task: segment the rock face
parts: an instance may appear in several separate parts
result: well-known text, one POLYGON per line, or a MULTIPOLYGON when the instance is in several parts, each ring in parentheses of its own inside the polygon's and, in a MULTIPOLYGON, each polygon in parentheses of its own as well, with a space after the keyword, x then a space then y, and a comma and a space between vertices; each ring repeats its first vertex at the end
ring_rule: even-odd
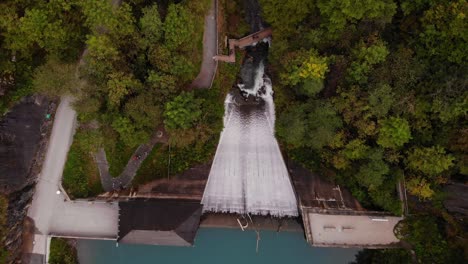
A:
POLYGON ((34 180, 29 173, 34 163, 36 154, 41 136, 41 127, 45 120, 45 116, 48 110, 49 105, 47 101, 36 97, 28 97, 11 109, 0 122, 0 192, 7 194, 17 191, 34 182, 34 180))
POLYGON ((5 115, 0 122, 0 192, 8 196, 7 227, 8 232, 2 240, 9 253, 9 258, 6 263, 16 263, 20 259, 23 239, 23 222, 27 213, 27 210, 33 196, 36 179, 41 167, 44 156, 47 146, 47 142, 53 122, 47 120, 46 114, 50 113, 52 119, 52 115, 55 111, 56 104, 44 98, 37 96, 32 96, 25 98, 5 115))
POLYGON ((468 217, 468 185, 461 183, 453 183, 444 187, 444 189, 448 195, 447 199, 444 201, 444 205, 449 212, 458 214, 466 218, 468 217))

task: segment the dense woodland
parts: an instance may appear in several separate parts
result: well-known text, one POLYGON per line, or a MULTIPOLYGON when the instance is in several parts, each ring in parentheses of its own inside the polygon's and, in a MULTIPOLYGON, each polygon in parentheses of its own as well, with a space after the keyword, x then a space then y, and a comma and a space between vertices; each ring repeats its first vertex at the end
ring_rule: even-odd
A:
MULTIPOLYGON (((396 190, 397 181, 404 180, 411 199, 418 201, 409 208, 410 215, 398 233, 412 244, 421 263, 458 263, 468 256, 466 245, 466 224, 456 222, 441 206, 444 196, 443 185, 451 181, 466 182, 468 173, 467 160, 468 138, 467 121, 468 99, 467 81, 468 49, 467 2, 463 0, 447 1, 428 0, 408 1, 376 0, 351 1, 347 0, 288 1, 274 0, 260 0, 264 17, 274 30, 274 39, 270 54, 270 65, 274 76, 275 100, 278 113, 277 134, 289 156, 333 180, 350 188, 354 196, 368 209, 383 209, 400 215, 402 209, 396 190), (428 206, 423 211, 421 204, 428 206)), ((374 263, 388 263, 384 253, 374 254, 374 263)), ((386 251, 396 255, 402 252, 386 251)))
MULTIPOLYGON (((396 190, 397 183, 403 180, 410 195, 409 215, 397 230, 398 234, 415 253, 405 250, 362 251, 357 259, 357 263, 406 263, 416 259, 421 263, 461 263, 467 258, 466 225, 447 213, 442 204, 444 197, 443 186, 452 181, 467 182, 468 138, 467 120, 468 100, 467 79, 468 49, 467 2, 463 0, 355 0, 259 0, 263 10, 262 16, 273 28, 274 36, 269 59, 269 70, 273 78, 277 116, 277 135, 286 155, 332 180, 349 188, 366 208, 403 214, 396 190)), ((113 7, 110 1, 80 0, 4 0, 0 4, 0 109, 4 112, 23 96, 38 92, 54 97, 68 94, 73 96, 80 124, 65 167, 63 183, 73 197, 88 197, 102 192, 97 170, 91 155, 101 146, 107 151, 111 174, 117 177, 137 146, 147 141, 158 126, 165 126, 171 137, 169 146, 157 146, 144 163, 135 180, 137 184, 167 175, 170 156, 172 174, 211 158, 222 126, 223 100, 238 71, 238 65, 220 65, 217 79, 211 90, 191 90, 190 85, 200 68, 204 15, 210 4, 209 0, 163 1, 130 0, 113 7)), ((221 9, 230 37, 239 37, 249 29, 241 20, 242 1, 221 1, 221 9)))

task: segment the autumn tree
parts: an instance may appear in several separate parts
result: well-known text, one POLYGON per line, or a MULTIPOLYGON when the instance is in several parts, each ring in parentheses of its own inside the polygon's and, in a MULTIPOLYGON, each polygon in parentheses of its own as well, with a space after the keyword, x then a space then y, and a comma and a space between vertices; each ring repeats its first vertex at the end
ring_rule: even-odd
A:
POLYGON ((454 158, 452 155, 446 153, 445 149, 440 146, 434 146, 430 147, 418 147, 414 148, 408 152, 407 160, 407 164, 409 168, 416 171, 421 172, 429 176, 435 176, 447 170, 453 166, 454 158))
POLYGON ((313 96, 322 90, 325 76, 328 71, 328 65, 327 58, 319 56, 316 50, 301 50, 298 52, 290 53, 283 59, 284 63, 285 72, 280 75, 283 84, 297 86, 298 93, 310 96, 313 96))
POLYGON ((79 88, 80 82, 76 75, 76 65, 72 64, 67 64, 54 60, 49 60, 47 63, 37 68, 34 75, 33 80, 33 87, 37 92, 51 96, 59 96, 75 91, 79 88))

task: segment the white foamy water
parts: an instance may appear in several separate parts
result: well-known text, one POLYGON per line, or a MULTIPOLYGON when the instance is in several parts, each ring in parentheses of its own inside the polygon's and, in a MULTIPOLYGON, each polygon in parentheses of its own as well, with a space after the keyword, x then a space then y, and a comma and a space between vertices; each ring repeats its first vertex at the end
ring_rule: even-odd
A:
POLYGON ((204 211, 238 213, 243 214, 247 213, 254 214, 280 216, 298 216, 296 199, 284 161, 277 142, 274 136, 274 125, 275 117, 271 83, 268 78, 263 76, 263 67, 260 67, 257 75, 255 89, 244 92, 260 96, 265 102, 265 107, 252 107, 247 111, 241 111, 232 96, 228 95, 225 102, 225 108, 224 129, 221 134, 220 140, 203 196, 202 201, 204 211))

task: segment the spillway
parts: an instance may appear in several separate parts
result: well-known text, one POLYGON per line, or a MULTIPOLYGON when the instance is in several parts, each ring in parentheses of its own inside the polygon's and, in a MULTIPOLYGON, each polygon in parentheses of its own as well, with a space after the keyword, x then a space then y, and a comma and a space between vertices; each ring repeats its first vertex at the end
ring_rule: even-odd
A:
POLYGON ((211 169, 202 200, 204 212, 218 212, 275 216, 280 217, 298 215, 296 198, 291 183, 279 146, 274 136, 274 128, 275 116, 271 80, 263 74, 263 65, 257 69, 254 88, 242 91, 256 96, 256 100, 247 104, 242 96, 232 93, 228 95, 225 101, 225 108, 224 127, 211 169))

